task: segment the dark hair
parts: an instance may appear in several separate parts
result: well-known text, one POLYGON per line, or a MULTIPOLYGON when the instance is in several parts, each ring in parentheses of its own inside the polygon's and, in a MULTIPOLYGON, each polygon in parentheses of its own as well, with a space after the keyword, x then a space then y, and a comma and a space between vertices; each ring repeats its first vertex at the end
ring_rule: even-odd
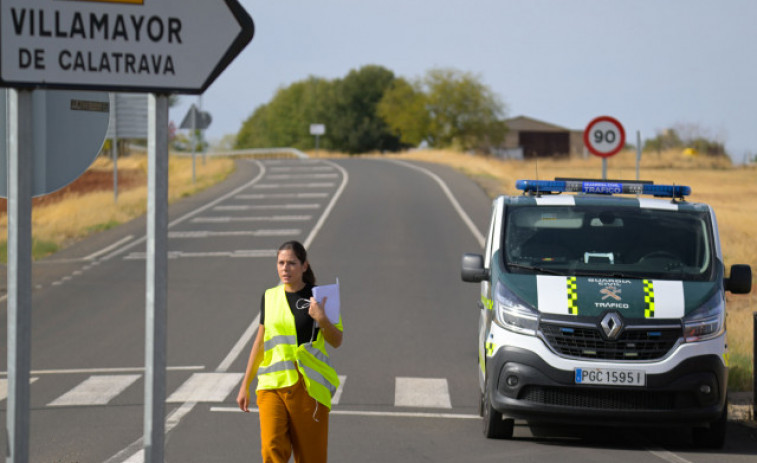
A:
MULTIPOLYGON (((286 242, 279 247, 277 254, 284 250, 291 250, 302 264, 303 263, 307 262, 307 252, 304 246, 299 242, 294 240, 286 242)), ((308 261, 308 267, 303 274, 303 282, 309 285, 315 285, 316 279, 311 265, 308 261)))

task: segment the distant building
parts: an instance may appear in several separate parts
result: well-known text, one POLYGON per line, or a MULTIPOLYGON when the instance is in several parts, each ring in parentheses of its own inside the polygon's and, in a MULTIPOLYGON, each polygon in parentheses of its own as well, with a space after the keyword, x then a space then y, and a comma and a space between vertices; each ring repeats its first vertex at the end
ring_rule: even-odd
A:
POLYGON ((527 159, 537 157, 567 156, 573 154, 584 154, 583 130, 572 130, 559 126, 524 116, 519 116, 505 121, 508 129, 503 148, 496 153, 501 157, 519 159, 527 159))

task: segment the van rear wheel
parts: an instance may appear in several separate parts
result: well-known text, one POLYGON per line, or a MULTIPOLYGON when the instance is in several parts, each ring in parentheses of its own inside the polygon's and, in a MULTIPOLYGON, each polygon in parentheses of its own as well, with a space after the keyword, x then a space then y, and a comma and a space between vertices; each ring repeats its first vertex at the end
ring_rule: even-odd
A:
POLYGON ((486 437, 492 439, 508 439, 512 438, 514 430, 514 420, 509 418, 504 418, 502 414, 493 408, 489 396, 489 387, 486 387, 482 402, 483 414, 483 432, 486 437))

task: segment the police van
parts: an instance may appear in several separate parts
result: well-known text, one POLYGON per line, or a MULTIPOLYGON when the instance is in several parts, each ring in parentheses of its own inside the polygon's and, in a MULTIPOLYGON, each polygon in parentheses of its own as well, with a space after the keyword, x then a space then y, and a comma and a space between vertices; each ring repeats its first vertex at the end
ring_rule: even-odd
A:
POLYGON ((602 425, 667 425, 691 427, 694 443, 714 449, 724 445, 727 417, 727 351, 725 317, 725 292, 746 293, 751 292, 751 268, 747 265, 733 265, 727 278, 714 213, 709 205, 685 201, 691 190, 688 186, 605 180, 559 179, 552 181, 520 180, 515 183, 523 195, 498 197, 494 201, 484 254, 463 254, 462 280, 481 283, 478 353, 478 373, 485 435, 490 438, 512 438, 515 418, 535 423, 568 423, 602 425))

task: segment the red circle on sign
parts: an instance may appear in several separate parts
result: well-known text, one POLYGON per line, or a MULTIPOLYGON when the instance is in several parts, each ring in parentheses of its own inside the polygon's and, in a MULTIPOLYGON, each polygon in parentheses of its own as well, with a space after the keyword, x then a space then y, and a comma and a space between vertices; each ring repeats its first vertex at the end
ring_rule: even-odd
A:
POLYGON ((584 132, 583 140, 585 145, 591 153, 597 156, 605 158, 615 155, 625 147, 625 132, 623 127, 619 121, 612 117, 608 116, 602 116, 594 119, 588 124, 584 132), (594 131, 594 137, 592 137, 592 131, 594 131))

